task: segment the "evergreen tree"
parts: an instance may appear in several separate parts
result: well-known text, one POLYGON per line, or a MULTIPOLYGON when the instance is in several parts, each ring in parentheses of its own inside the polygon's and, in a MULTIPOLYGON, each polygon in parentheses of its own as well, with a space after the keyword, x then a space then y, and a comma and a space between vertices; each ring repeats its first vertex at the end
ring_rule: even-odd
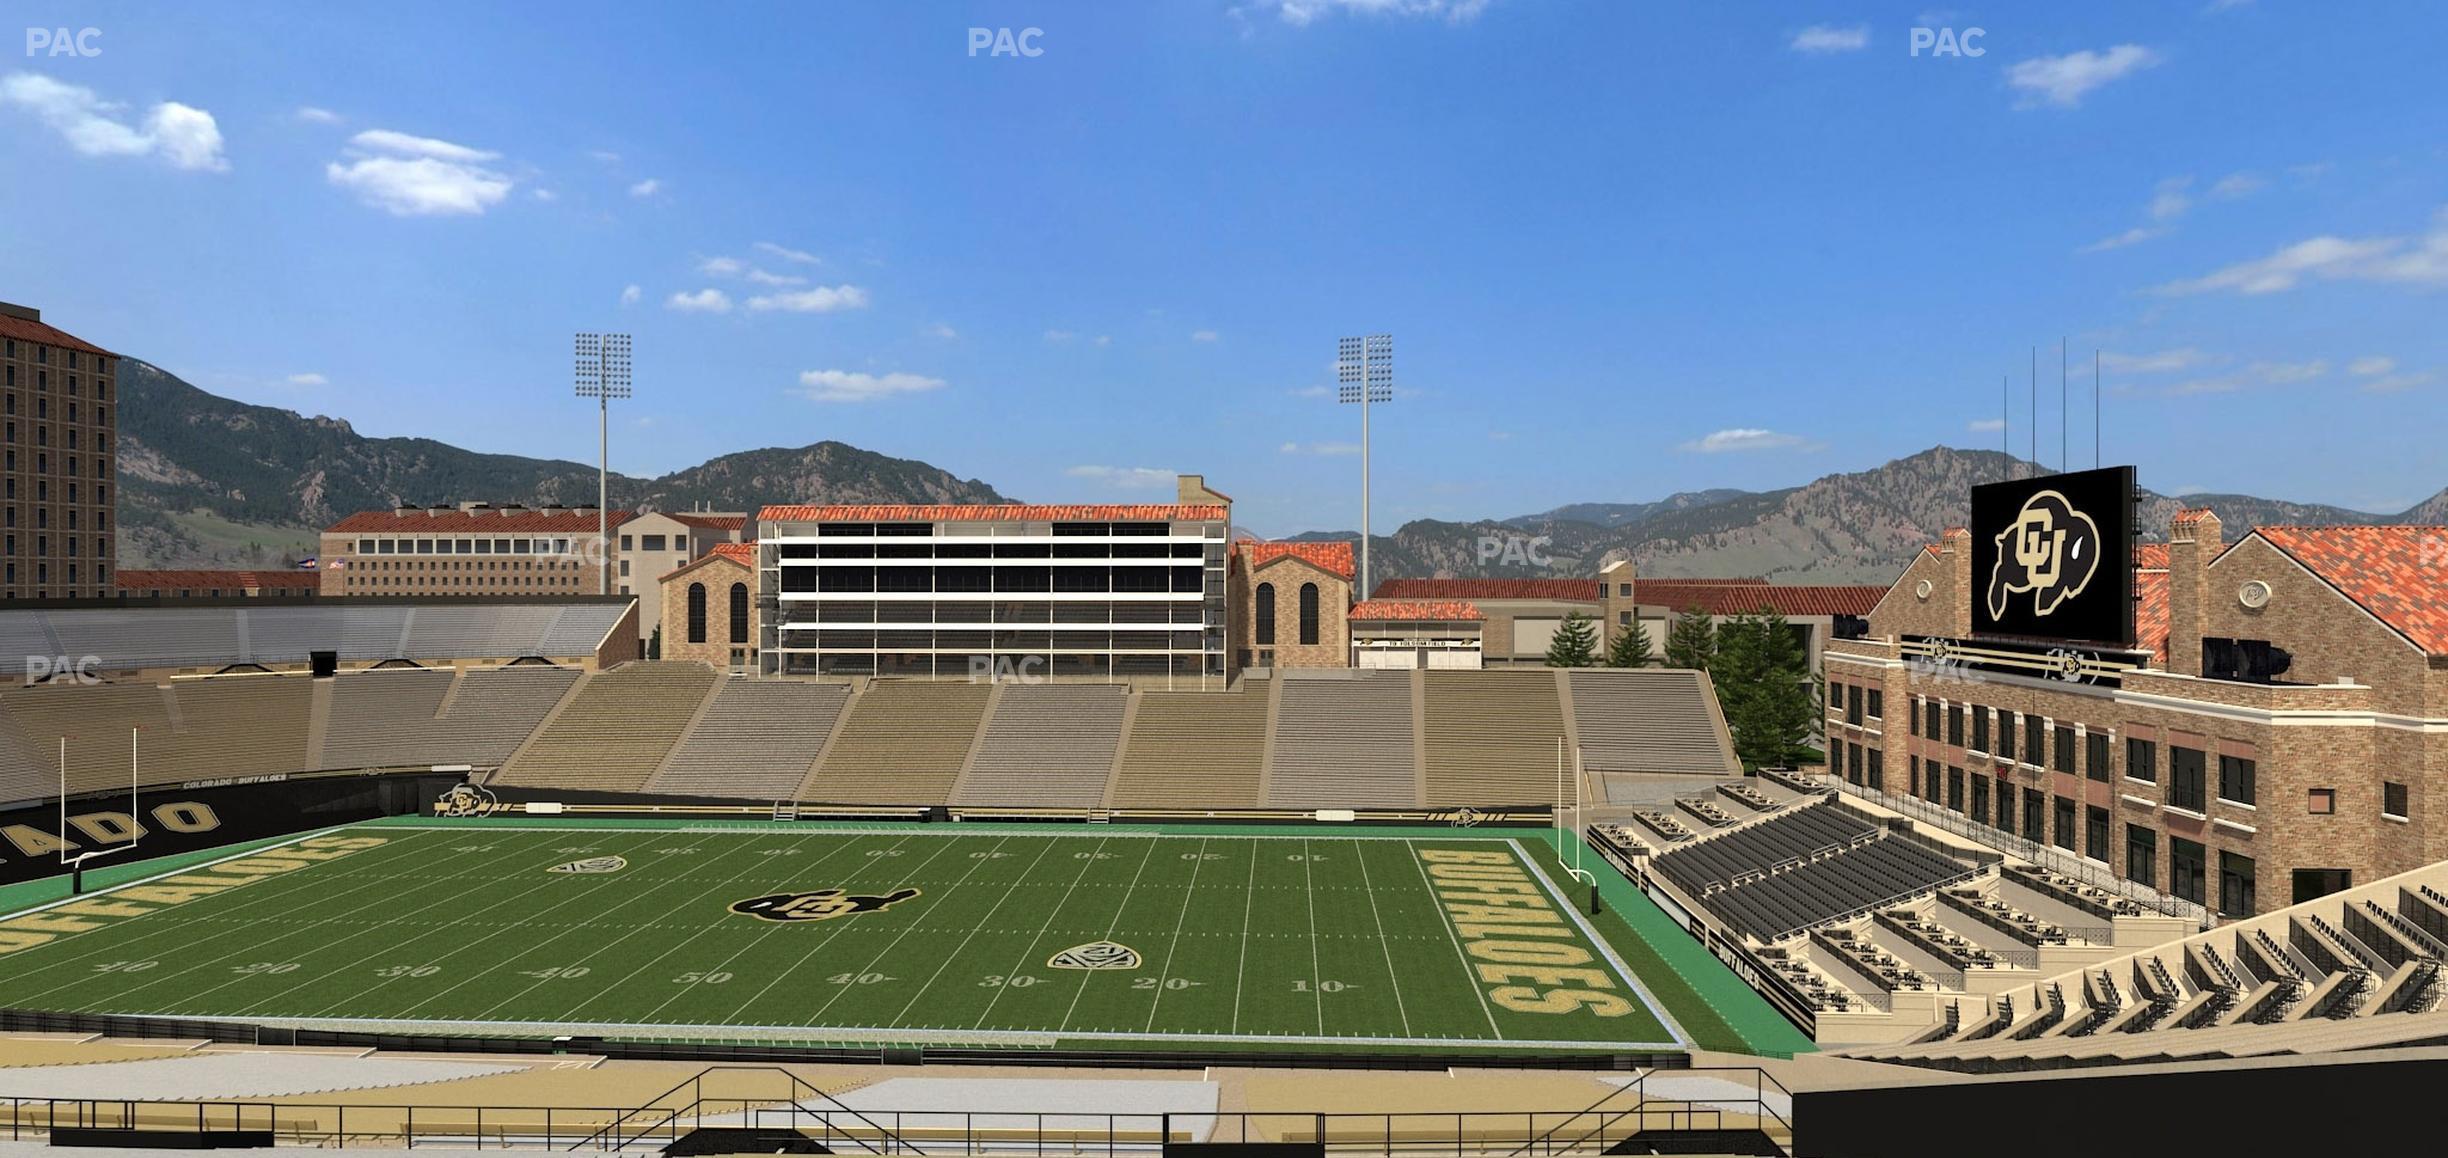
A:
POLYGON ((1740 759, 1748 768, 1789 764, 1821 728, 1819 679, 1809 671, 1806 650, 1781 614, 1764 610, 1728 620, 1717 632, 1717 650, 1709 669, 1740 759))
POLYGON ((1665 662, 1667 667, 1708 670, 1718 646, 1717 633, 1711 617, 1695 607, 1679 613, 1669 629, 1665 650, 1665 662))
POLYGON ((1546 664, 1551 667, 1589 667, 1597 665, 1597 644, 1595 627, 1588 617, 1576 611, 1567 614, 1552 637, 1550 646, 1546 654, 1546 664))
POLYGON ((1618 668, 1647 667, 1657 662, 1652 652, 1652 642, 1644 624, 1635 616, 1631 624, 1620 631, 1607 647, 1606 666, 1618 668))

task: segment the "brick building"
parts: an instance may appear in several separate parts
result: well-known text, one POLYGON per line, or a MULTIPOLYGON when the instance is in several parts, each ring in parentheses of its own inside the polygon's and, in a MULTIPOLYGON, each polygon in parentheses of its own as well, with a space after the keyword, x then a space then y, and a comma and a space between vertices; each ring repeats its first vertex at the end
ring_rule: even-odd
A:
POLYGON ((1821 586, 1778 584, 1759 578, 1662 579, 1636 577, 1633 564, 1620 560, 1606 565, 1595 579, 1549 578, 1478 578, 1388 579, 1379 583, 1371 599, 1443 603, 1468 602, 1482 614, 1485 662, 1490 666, 1543 664, 1554 633, 1567 615, 1577 613, 1592 620, 1598 630, 1601 654, 1616 636, 1638 622, 1648 631, 1653 655, 1661 657, 1672 618, 1694 608, 1719 621, 1771 609, 1785 617, 1818 671, 1825 642, 1836 635, 1838 626, 1866 614, 1886 590, 1876 586, 1821 586))
POLYGON ((1340 668, 1352 666, 1348 620, 1356 571, 1352 542, 1274 542, 1245 539, 1234 543, 1230 579, 1229 644, 1236 671, 1252 668, 1340 668))
POLYGON ((318 572, 309 570, 188 570, 121 570, 116 576, 117 593, 134 596, 177 598, 263 597, 269 595, 316 595, 322 582, 318 572))
POLYGON ((748 518, 744 513, 698 512, 649 512, 632 516, 620 526, 617 539, 616 591, 640 595, 640 634, 650 639, 663 622, 662 603, 655 586, 660 576, 704 556, 717 545, 742 543, 749 539, 748 518))
MULTIPOLYGON (((621 558, 613 544, 600 541, 595 508, 495 506, 472 502, 453 507, 406 507, 353 514, 323 531, 320 542, 320 593, 327 596, 374 595, 537 597, 606 594, 602 562, 609 560, 616 571, 621 558)), ((633 513, 613 510, 607 520, 616 535, 633 513)))
POLYGON ((114 485, 118 394, 118 356, 41 321, 41 311, 0 301, 0 491, 0 599, 100 598, 114 595, 114 485))
POLYGON ((2137 645, 2129 652, 2065 649, 1985 662, 1998 645, 1972 636, 1972 535, 1956 528, 1920 554, 1868 615, 1867 637, 1832 641, 1827 660, 1831 770, 1853 791, 1881 796, 1965 834, 2074 872, 2118 876, 2235 917, 2256 914, 2448 858, 2448 793, 2431 792, 2448 774, 2448 527, 2261 527, 2229 545, 2216 515, 2196 509, 2174 519, 2166 542, 2135 550, 2137 645))
POLYGON ((719 543, 689 562, 660 576, 658 598, 640 600, 640 604, 654 603, 664 627, 660 655, 662 659, 701 661, 720 670, 754 671, 761 618, 756 601, 755 544, 719 543))

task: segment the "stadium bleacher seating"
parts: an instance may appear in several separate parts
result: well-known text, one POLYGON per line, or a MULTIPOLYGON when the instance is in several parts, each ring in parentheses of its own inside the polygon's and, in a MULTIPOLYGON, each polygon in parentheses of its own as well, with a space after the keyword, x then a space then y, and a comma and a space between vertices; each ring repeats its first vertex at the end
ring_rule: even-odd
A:
POLYGON ((1129 701, 1122 686, 1093 684, 1010 685, 1002 689, 969 772, 952 795, 952 803, 975 806, 1093 809, 1104 798, 1129 701))
POLYGON ((1327 678, 1303 678, 1288 672, 1280 678, 1280 696, 1266 804, 1275 808, 1316 809, 1398 809, 1418 805, 1419 777, 1414 756, 1413 673, 1361 671, 1327 678))
POLYGON ((1556 760, 1566 731, 1555 672, 1539 669, 1523 671, 1492 669, 1480 671, 1431 671, 1423 673, 1424 801, 1429 807, 1528 805, 1552 803, 1557 793, 1556 760))
POLYGON ((178 728, 170 737, 146 737, 147 778, 163 782, 286 774, 304 767, 313 686, 309 675, 237 675, 181 681, 171 685, 178 728))
POLYGON ((464 671, 443 703, 440 734, 459 755, 456 759, 437 759, 435 763, 464 763, 479 767, 497 767, 508 760, 579 681, 579 671, 546 665, 525 665, 491 669, 464 671))
POLYGON ((662 763, 711 692, 717 676, 703 664, 685 662, 636 662, 589 675, 555 716, 503 766, 498 782, 507 785, 626 792, 637 792, 662 763))
POLYGON ((1677 844, 1653 860, 1654 869, 1737 930, 1761 942, 1776 940, 1815 925, 1917 892, 1923 892, 1965 874, 1968 867, 1910 840, 1889 838, 1880 828, 1841 808, 1821 803, 1808 804, 1703 838, 1677 844))
POLYGON ((943 805, 966 761, 993 688, 985 685, 945 682, 876 680, 854 698, 830 748, 796 795, 800 800, 837 804, 943 805))
POLYGON ((1591 771, 1737 776, 1741 771, 1724 736, 1704 674, 1683 669, 1573 670, 1568 677, 1583 766, 1591 771))
POLYGON ((456 678, 450 670, 395 668, 344 673, 333 678, 330 709, 320 767, 331 769, 406 767, 454 762, 436 717, 456 678))
POLYGON ((789 799, 807 779, 809 770, 831 735, 850 693, 845 685, 785 680, 757 680, 725 677, 717 689, 712 704, 643 788, 650 792, 769 801, 789 799))
POLYGON ((208 673, 244 664, 303 666, 315 651, 334 651, 343 665, 402 659, 434 661, 591 656, 630 608, 623 602, 538 600, 415 603, 335 603, 55 608, 0 608, 0 645, 17 645, 23 655, 95 657, 101 670, 191 669, 208 673))
POLYGON ((1254 681, 1230 692, 1142 692, 1133 725, 1123 742, 1120 771, 1109 805, 1116 808, 1201 809, 1254 806, 1258 793, 1268 712, 1267 684, 1254 681))
MULTIPOLYGON (((70 794, 127 786, 130 778, 130 729, 140 729, 160 744, 174 734, 168 690, 150 683, 85 686, 59 683, 10 689, 0 696, 0 713, 21 738, 35 765, 32 797, 58 793, 60 742, 65 737, 67 790, 70 794)), ((153 781, 166 766, 156 763, 144 770, 144 780, 153 781)))

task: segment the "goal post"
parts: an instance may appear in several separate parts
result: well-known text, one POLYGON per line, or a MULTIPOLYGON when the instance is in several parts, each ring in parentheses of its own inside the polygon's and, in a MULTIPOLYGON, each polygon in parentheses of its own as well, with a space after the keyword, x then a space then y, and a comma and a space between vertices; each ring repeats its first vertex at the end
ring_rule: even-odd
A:
POLYGON ((70 854, 71 839, 68 818, 69 793, 67 759, 68 735, 61 735, 59 742, 58 838, 60 863, 70 877, 71 895, 82 895, 85 862, 133 850, 139 845, 144 829, 139 809, 141 748, 140 743, 141 726, 132 726, 130 730, 130 778, 127 813, 128 823, 127 840, 103 848, 89 849, 70 854))

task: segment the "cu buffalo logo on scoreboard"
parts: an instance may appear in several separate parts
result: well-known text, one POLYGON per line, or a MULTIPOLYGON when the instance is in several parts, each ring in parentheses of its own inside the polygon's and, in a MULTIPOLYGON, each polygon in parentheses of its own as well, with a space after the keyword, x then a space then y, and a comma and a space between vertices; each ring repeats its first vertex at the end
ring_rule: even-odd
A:
POLYGON ((921 889, 905 887, 882 895, 850 894, 839 888, 767 895, 743 900, 728 906, 731 912, 777 922, 821 921, 863 913, 881 911, 921 895, 921 889))
POLYGON ((2057 490, 2041 490, 2026 500, 2014 521, 1997 533, 1997 556, 1988 583, 1987 608, 1992 618, 2004 618, 2013 595, 2029 593, 2034 617, 2046 618, 2085 590, 2100 567, 2103 543, 2097 522, 2057 490))

